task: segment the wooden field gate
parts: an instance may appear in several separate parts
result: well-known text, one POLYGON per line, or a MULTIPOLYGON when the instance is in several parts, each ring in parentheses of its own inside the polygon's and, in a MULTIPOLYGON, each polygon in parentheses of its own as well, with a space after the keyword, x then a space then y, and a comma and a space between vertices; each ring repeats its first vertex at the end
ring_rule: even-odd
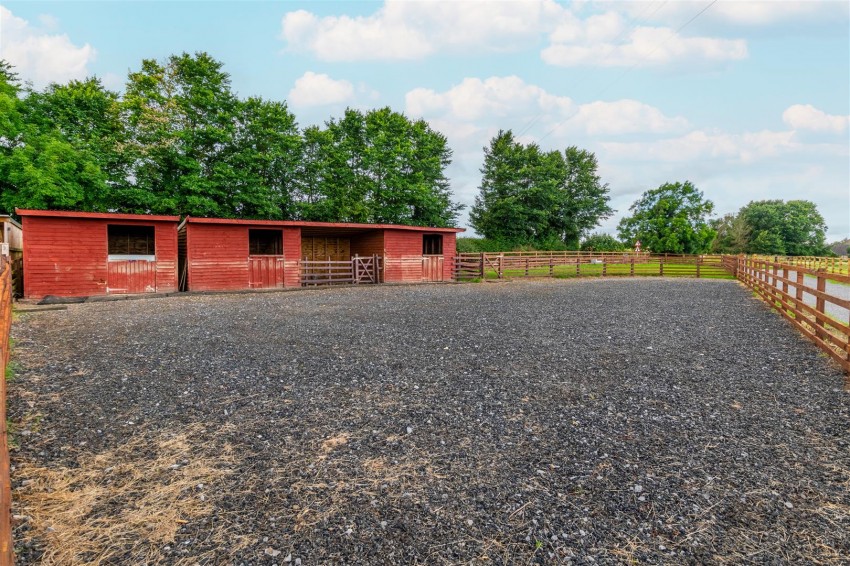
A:
POLYGON ((371 256, 363 256, 355 255, 349 260, 324 260, 304 259, 300 261, 301 286, 313 286, 343 284, 376 284, 382 282, 383 264, 383 258, 376 254, 371 256))

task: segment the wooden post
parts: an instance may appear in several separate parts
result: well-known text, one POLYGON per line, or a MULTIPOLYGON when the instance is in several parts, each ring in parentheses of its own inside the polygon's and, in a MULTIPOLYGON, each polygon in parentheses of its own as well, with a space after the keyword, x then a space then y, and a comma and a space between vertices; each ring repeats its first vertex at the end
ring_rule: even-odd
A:
POLYGON ((351 260, 353 264, 353 268, 354 284, 359 284, 360 280, 359 268, 360 268, 358 260, 359 255, 355 254, 354 258, 351 260))
POLYGON ((778 263, 775 262, 772 267, 772 280, 771 285, 776 288, 778 288, 777 280, 778 270, 778 263))
POLYGON ((552 255, 550 255, 549 258, 549 276, 552 277, 554 276, 554 259, 552 255))
POLYGON ((782 279, 783 277, 782 286, 782 290, 786 295, 788 292, 788 281, 787 283, 788 275, 788 268, 786 264, 783 264, 782 269, 782 279))
POLYGON ((604 278, 607 274, 607 259, 605 255, 603 255, 602 258, 602 275, 604 278))
POLYGON ((801 305, 803 304, 803 294, 804 274, 798 267, 796 270, 795 302, 795 307, 797 311, 802 311, 801 305))
POLYGON ((701 264, 702 256, 697 256, 696 263, 696 277, 700 279, 701 273, 701 264))
POLYGON ((529 276, 529 259, 527 256, 525 259, 525 275, 526 277, 529 276))
POLYGON ((481 251, 480 256, 480 260, 479 275, 482 280, 486 279, 485 278, 485 253, 481 251))
POLYGON ((635 273, 635 260, 634 256, 630 256, 630 276, 634 277, 635 273))
POLYGON ((576 258, 576 276, 580 276, 581 257, 577 255, 576 258))
POLYGON ((666 258, 666 253, 663 258, 659 256, 659 275, 662 276, 664 275, 664 262, 666 258))
MULTIPOLYGON (((826 289, 826 273, 819 272, 817 276, 817 290, 822 293, 825 293, 826 289)), ((820 318, 816 318, 817 332, 817 336, 822 339, 826 339, 826 332, 823 328, 825 323, 820 318)), ((816 299, 816 309, 818 313, 825 314, 825 301, 826 300, 819 296, 816 299)))
POLYGON ((502 279, 503 275, 503 254, 500 254, 498 260, 498 279, 502 279))

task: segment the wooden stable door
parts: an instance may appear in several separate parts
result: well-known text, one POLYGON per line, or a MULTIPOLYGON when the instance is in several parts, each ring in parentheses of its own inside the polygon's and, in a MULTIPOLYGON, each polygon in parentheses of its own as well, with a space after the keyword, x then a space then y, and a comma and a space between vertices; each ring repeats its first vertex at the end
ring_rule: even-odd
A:
POLYGON ((249 256, 248 260, 249 264, 249 288, 256 289, 264 289, 283 288, 284 284, 284 257, 281 255, 259 255, 257 256, 249 256))
POLYGON ((107 293, 114 294, 135 294, 156 292, 157 288, 156 281, 156 261, 140 259, 131 259, 127 260, 108 260, 107 281, 107 293))
POLYGON ((423 281, 439 282, 444 280, 444 273, 443 269, 444 265, 444 257, 441 255, 425 255, 423 258, 423 267, 422 271, 423 281))

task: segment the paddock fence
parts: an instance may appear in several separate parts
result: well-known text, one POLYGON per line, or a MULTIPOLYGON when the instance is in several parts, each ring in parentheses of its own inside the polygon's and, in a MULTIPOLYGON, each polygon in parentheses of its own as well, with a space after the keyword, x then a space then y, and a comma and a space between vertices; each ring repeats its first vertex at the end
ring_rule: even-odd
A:
POLYGON ((454 272, 456 281, 499 279, 518 277, 645 276, 668 276, 726 278, 730 276, 719 255, 695 255, 651 254, 640 252, 505 252, 501 253, 462 253, 456 255, 454 272))
POLYGON ((10 355, 10 334, 12 318, 12 304, 13 288, 12 263, 6 256, 0 256, 0 566, 13 564, 14 560, 12 540, 11 517, 11 496, 10 465, 8 443, 8 432, 6 406, 6 378, 10 355))
POLYGON ((735 274, 738 280, 751 289, 789 321, 804 335, 840 364, 839 365, 850 375, 850 275, 828 270, 834 265, 827 261, 834 258, 822 258, 820 262, 807 258, 790 263, 785 261, 775 261, 760 257, 724 256, 724 265, 735 274), (805 266, 817 264, 818 268, 805 266))

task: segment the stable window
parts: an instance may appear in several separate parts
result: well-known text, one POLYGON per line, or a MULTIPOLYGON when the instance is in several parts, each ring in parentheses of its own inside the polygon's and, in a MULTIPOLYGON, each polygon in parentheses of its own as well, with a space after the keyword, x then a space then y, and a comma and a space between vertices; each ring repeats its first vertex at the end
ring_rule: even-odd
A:
POLYGON ((109 259, 114 260, 141 259, 151 261, 155 259, 155 228, 151 226, 119 225, 107 225, 109 259))
POLYGON ((423 255, 441 255, 443 252, 443 235, 423 235, 423 255))
POLYGON ((283 250, 282 231, 278 230, 269 230, 249 229, 249 255, 283 255, 283 250))

